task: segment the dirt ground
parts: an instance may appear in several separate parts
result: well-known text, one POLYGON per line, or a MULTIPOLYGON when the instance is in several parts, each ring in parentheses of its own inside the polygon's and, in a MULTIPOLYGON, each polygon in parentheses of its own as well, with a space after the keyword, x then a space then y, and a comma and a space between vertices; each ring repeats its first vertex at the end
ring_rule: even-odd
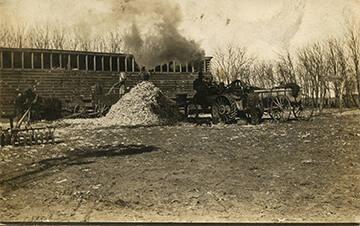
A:
POLYGON ((0 221, 189 221, 198 222, 210 221, 305 222, 360 222, 360 114, 352 112, 344 114, 328 114, 316 117, 311 121, 292 121, 285 123, 274 123, 268 120, 257 126, 239 124, 227 125, 215 125, 184 123, 171 126, 163 126, 128 128, 101 128, 97 130, 68 126, 59 127, 56 134, 61 142, 54 145, 44 145, 21 147, 3 147, 0 151, 0 221))

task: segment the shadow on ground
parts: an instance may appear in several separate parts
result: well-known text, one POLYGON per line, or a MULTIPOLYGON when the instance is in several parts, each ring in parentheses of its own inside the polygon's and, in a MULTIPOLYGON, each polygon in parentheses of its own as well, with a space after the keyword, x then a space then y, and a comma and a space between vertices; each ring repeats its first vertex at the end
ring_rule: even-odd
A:
POLYGON ((11 190, 14 190, 24 186, 25 185, 40 178, 54 174, 54 169, 63 170, 70 166, 79 165, 90 164, 96 161, 97 158, 110 157, 108 158, 127 156, 140 154, 150 152, 156 151, 160 148, 154 146, 138 145, 121 145, 113 146, 107 145, 94 148, 86 148, 76 149, 68 153, 64 156, 52 158, 48 158, 35 162, 33 162, 23 167, 16 172, 6 175, 0 175, 1 180, 0 181, 0 185, 9 186, 11 190))

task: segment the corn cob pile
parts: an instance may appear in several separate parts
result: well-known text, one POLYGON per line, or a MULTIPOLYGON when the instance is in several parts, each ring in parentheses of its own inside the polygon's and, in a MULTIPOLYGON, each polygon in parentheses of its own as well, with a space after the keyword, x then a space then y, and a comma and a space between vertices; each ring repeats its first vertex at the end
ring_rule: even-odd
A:
POLYGON ((153 83, 144 81, 132 88, 129 93, 125 94, 117 103, 113 105, 107 115, 102 118, 96 119, 99 126, 110 126, 115 125, 126 126, 149 125, 156 125, 174 122, 179 120, 181 117, 175 102, 166 97, 153 83))

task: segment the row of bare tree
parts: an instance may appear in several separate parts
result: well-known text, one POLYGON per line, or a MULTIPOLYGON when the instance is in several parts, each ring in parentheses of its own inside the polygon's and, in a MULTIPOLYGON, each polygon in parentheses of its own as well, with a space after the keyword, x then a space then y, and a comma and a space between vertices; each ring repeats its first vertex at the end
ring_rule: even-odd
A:
POLYGON ((249 54, 246 48, 234 46, 230 44, 225 48, 215 50, 213 62, 213 71, 219 81, 226 83, 239 79, 251 85, 260 87, 269 88, 284 83, 297 83, 302 87, 304 92, 312 96, 318 104, 320 110, 326 106, 338 106, 341 111, 344 105, 348 107, 353 106, 359 107, 360 99, 360 37, 359 28, 352 27, 348 29, 343 38, 332 38, 325 41, 314 43, 296 50, 293 54, 288 51, 273 61, 265 61, 259 60, 249 54))
POLYGON ((31 27, 18 25, 19 26, 4 25, 0 25, 0 46, 4 47, 23 48, 41 48, 50 49, 87 51, 106 52, 121 52, 123 49, 123 34, 118 31, 111 31, 107 33, 94 36, 88 35, 79 28, 67 29, 61 26, 57 27, 48 25, 31 27))

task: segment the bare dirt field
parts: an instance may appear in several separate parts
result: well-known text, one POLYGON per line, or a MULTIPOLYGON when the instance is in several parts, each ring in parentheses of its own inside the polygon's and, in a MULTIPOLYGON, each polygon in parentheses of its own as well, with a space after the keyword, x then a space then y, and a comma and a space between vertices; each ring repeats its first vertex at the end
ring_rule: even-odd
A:
POLYGON ((162 126, 127 128, 99 128, 98 130, 68 126, 59 127, 56 134, 62 142, 54 145, 48 145, 20 147, 3 147, 0 151, 0 221, 7 221, 203 221, 252 221, 299 222, 306 221, 327 222, 331 221, 344 222, 360 222, 360 114, 328 114, 316 117, 311 121, 291 121, 287 123, 275 123, 268 121, 256 126, 235 124, 231 125, 215 125, 183 123, 171 126, 162 126))

